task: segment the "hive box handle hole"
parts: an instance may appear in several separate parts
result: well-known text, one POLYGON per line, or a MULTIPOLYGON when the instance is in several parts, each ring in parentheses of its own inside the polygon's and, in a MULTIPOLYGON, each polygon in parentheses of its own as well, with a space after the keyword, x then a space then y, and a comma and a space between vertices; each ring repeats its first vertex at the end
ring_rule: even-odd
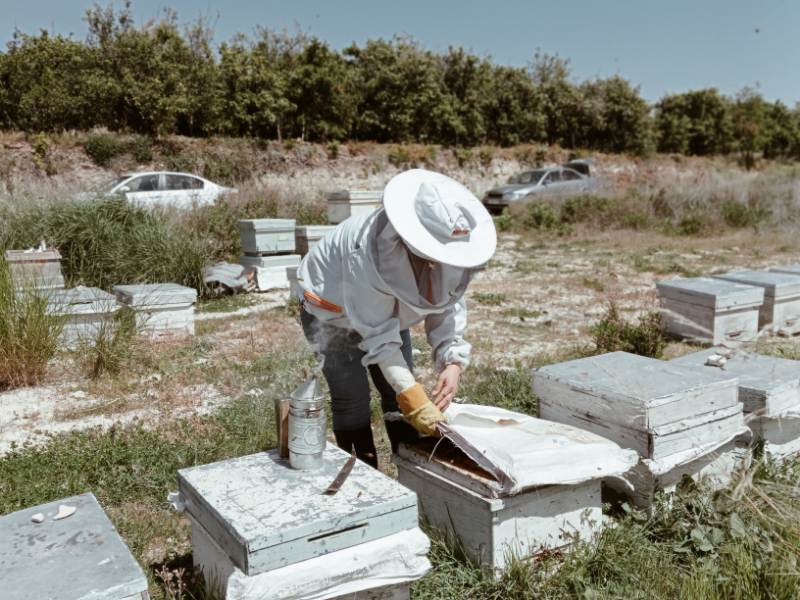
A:
POLYGON ((368 522, 363 524, 357 525, 341 530, 324 534, 319 536, 313 537, 308 539, 307 542, 313 542, 325 538, 337 535, 357 529, 363 528, 368 526, 368 522))

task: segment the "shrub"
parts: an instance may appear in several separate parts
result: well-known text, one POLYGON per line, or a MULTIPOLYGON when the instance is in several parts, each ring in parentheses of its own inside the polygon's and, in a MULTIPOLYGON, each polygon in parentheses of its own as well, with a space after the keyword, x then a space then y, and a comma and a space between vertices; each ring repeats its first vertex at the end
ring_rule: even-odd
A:
POLYGON ((328 145, 328 153, 329 159, 334 160, 338 158, 339 154, 340 144, 338 140, 332 140, 328 145))
POLYGON ((479 158, 482 163, 487 166, 491 163, 494 158, 494 147, 485 146, 480 149, 479 154, 479 158))
POLYGON ((136 135, 127 143, 127 151, 137 164, 146 164, 152 162, 154 156, 152 140, 146 136, 136 135))
POLYGON ((203 157, 204 165, 202 175, 207 179, 223 185, 232 186, 252 178, 255 165, 255 157, 246 146, 242 145, 231 152, 221 153, 206 152, 203 157))
POLYGON ((500 231, 507 231, 511 228, 515 221, 515 217, 510 214, 508 207, 504 207, 500 216, 494 217, 495 227, 500 231))
POLYGON ((548 201, 533 201, 525 205, 525 212, 524 223, 526 227, 533 229, 561 234, 569 233, 572 229, 571 225, 563 223, 559 220, 553 203, 548 201))
POLYGON ((757 231, 759 227, 769 216, 769 211, 760 206, 749 206, 739 202, 728 200, 722 204, 721 211, 726 223, 731 227, 740 228, 751 227, 757 231))
POLYGON ((396 166, 400 166, 409 162, 410 162, 409 152, 407 148, 403 146, 396 146, 390 150, 387 156, 388 161, 392 164, 396 166))
POLYGON ((593 336, 596 354, 619 351, 623 351, 651 358, 661 358, 667 343, 661 323, 662 316, 660 312, 647 311, 645 315, 639 317, 639 325, 631 325, 623 319, 614 305, 612 304, 603 318, 590 327, 590 332, 593 336))
POLYGON ((94 133, 89 136, 83 143, 83 147, 86 153, 96 165, 105 168, 109 166, 111 160, 125 152, 125 148, 116 137, 108 134, 94 133))
POLYGON ((697 214, 687 214, 678 222, 677 230, 679 234, 688 236, 697 235, 702 232, 705 227, 705 219, 701 216, 697 214))

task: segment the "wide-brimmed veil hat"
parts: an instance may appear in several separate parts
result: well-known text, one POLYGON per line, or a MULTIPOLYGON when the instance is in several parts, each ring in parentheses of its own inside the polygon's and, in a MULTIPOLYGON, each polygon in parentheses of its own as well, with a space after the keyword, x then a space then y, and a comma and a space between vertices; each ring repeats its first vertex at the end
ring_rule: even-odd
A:
POLYGON ((383 202, 387 216, 392 225, 411 251, 430 260, 457 267, 470 268, 484 265, 494 253, 497 245, 496 230, 491 216, 481 202, 467 188, 445 175, 420 169, 413 169, 396 176, 386 186, 383 196, 383 202))

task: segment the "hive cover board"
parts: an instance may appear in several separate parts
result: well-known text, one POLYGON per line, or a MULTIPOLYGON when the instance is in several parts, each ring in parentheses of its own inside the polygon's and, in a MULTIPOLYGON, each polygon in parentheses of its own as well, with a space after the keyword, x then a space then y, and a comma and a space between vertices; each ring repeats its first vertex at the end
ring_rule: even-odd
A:
POLYGON ((773 272, 783 273, 796 275, 800 276, 800 264, 792 264, 794 265, 778 266, 770 268, 770 271, 773 272))
MULTIPOLYGON (((739 401, 744 405, 744 412, 764 411, 765 416, 776 415, 800 403, 800 362, 792 360, 740 351, 727 360, 724 366, 724 374, 739 377, 739 401)), ((717 353, 717 348, 704 350, 671 360, 670 364, 686 367, 721 372, 720 367, 706 366, 707 359, 717 353)))
POLYGON ((130 306, 155 306, 175 304, 192 304, 196 302, 197 296, 196 289, 173 283, 157 283, 153 284, 119 285, 114 287, 114 294, 119 301, 130 306))
POLYGON ((800 277, 782 273, 749 270, 745 271, 723 274, 713 275, 714 278, 741 284, 754 286, 763 288, 765 296, 775 297, 794 296, 800 296, 800 277))
POLYGON ((148 586, 146 577, 92 493, 88 493, 16 512, 0 518, 0 598, 8 600, 146 600, 148 586), (56 521, 52 520, 63 504, 77 509, 71 517, 56 521), (45 519, 40 523, 33 523, 31 518, 41 512, 45 519))
POLYGON ((636 449, 643 457, 655 459, 693 447, 712 435, 711 440, 721 438, 723 433, 741 426, 741 409, 737 395, 738 378, 722 371, 711 373, 700 372, 662 361, 622 352, 616 352, 599 356, 576 360, 540 368, 532 372, 532 388, 538 399, 539 417, 583 428, 618 443, 623 447, 636 449), (683 434, 689 429, 693 429, 692 436, 683 434))
POLYGON ((57 290, 40 292, 41 295, 47 298, 49 306, 60 313, 69 314, 104 313, 113 312, 118 308, 115 296, 98 288, 88 287, 80 287, 63 290, 57 290))
POLYGON ((323 495, 349 457, 347 453, 330 446, 324 451, 324 468, 312 471, 301 471, 290 468, 288 459, 281 459, 277 450, 178 471, 180 494, 191 517, 201 524, 245 574, 254 575, 416 527, 418 523, 417 495, 359 460, 337 494, 323 495))

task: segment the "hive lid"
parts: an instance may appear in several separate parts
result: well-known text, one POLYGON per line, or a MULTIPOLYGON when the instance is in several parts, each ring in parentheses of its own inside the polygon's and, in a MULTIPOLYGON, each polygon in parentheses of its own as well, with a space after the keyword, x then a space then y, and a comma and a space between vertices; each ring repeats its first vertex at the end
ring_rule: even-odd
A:
POLYGON ((751 270, 745 271, 714 275, 713 277, 718 279, 760 287, 764 288, 764 292, 765 296, 778 298, 783 297, 800 295, 800 277, 796 275, 776 272, 767 272, 751 270))
POLYGON ((305 226, 297 226, 295 229, 295 233, 296 237, 319 237, 327 235, 330 232, 336 229, 337 225, 309 225, 305 226))
POLYGON ((98 288, 90 287, 77 287, 68 289, 52 290, 43 290, 35 292, 41 297, 47 298, 48 304, 54 311, 65 314, 102 313, 112 312, 118 308, 115 296, 98 288))
POLYGON ((18 600, 65 599, 91 599, 118 600, 137 597, 148 589, 147 578, 93 495, 87 493, 16 512, 0 518, 0 586, 3 598, 18 600), (52 521, 61 505, 75 507, 76 511, 72 516, 58 521, 52 521), (38 513, 45 515, 42 523, 32 523, 31 518, 38 513))
POLYGON ((656 282, 658 296, 674 300, 706 307, 727 309, 737 307, 745 307, 763 304, 764 292, 763 288, 715 278, 699 277, 656 282))
POLYGON ((344 201, 382 202, 383 190, 349 189, 340 190, 324 193, 324 198, 329 201, 339 202, 344 201))
POLYGON ((250 219, 248 220, 237 220, 237 226, 240 231, 247 230, 261 232, 282 230, 295 230, 296 219, 250 219))
POLYGON ((789 274, 800 275, 800 264, 792 264, 794 265, 778 266, 769 268, 771 272, 785 273, 789 274))
POLYGON ((161 305, 195 303, 197 299, 197 291, 192 288, 173 283, 158 283, 154 284, 119 285, 114 287, 114 294, 119 301, 130 306, 157 306, 161 305))
POLYGON ((6 250, 6 258, 9 263, 42 262, 45 261, 60 261, 62 257, 57 249, 53 248, 40 252, 41 251, 29 252, 26 250, 6 250))

